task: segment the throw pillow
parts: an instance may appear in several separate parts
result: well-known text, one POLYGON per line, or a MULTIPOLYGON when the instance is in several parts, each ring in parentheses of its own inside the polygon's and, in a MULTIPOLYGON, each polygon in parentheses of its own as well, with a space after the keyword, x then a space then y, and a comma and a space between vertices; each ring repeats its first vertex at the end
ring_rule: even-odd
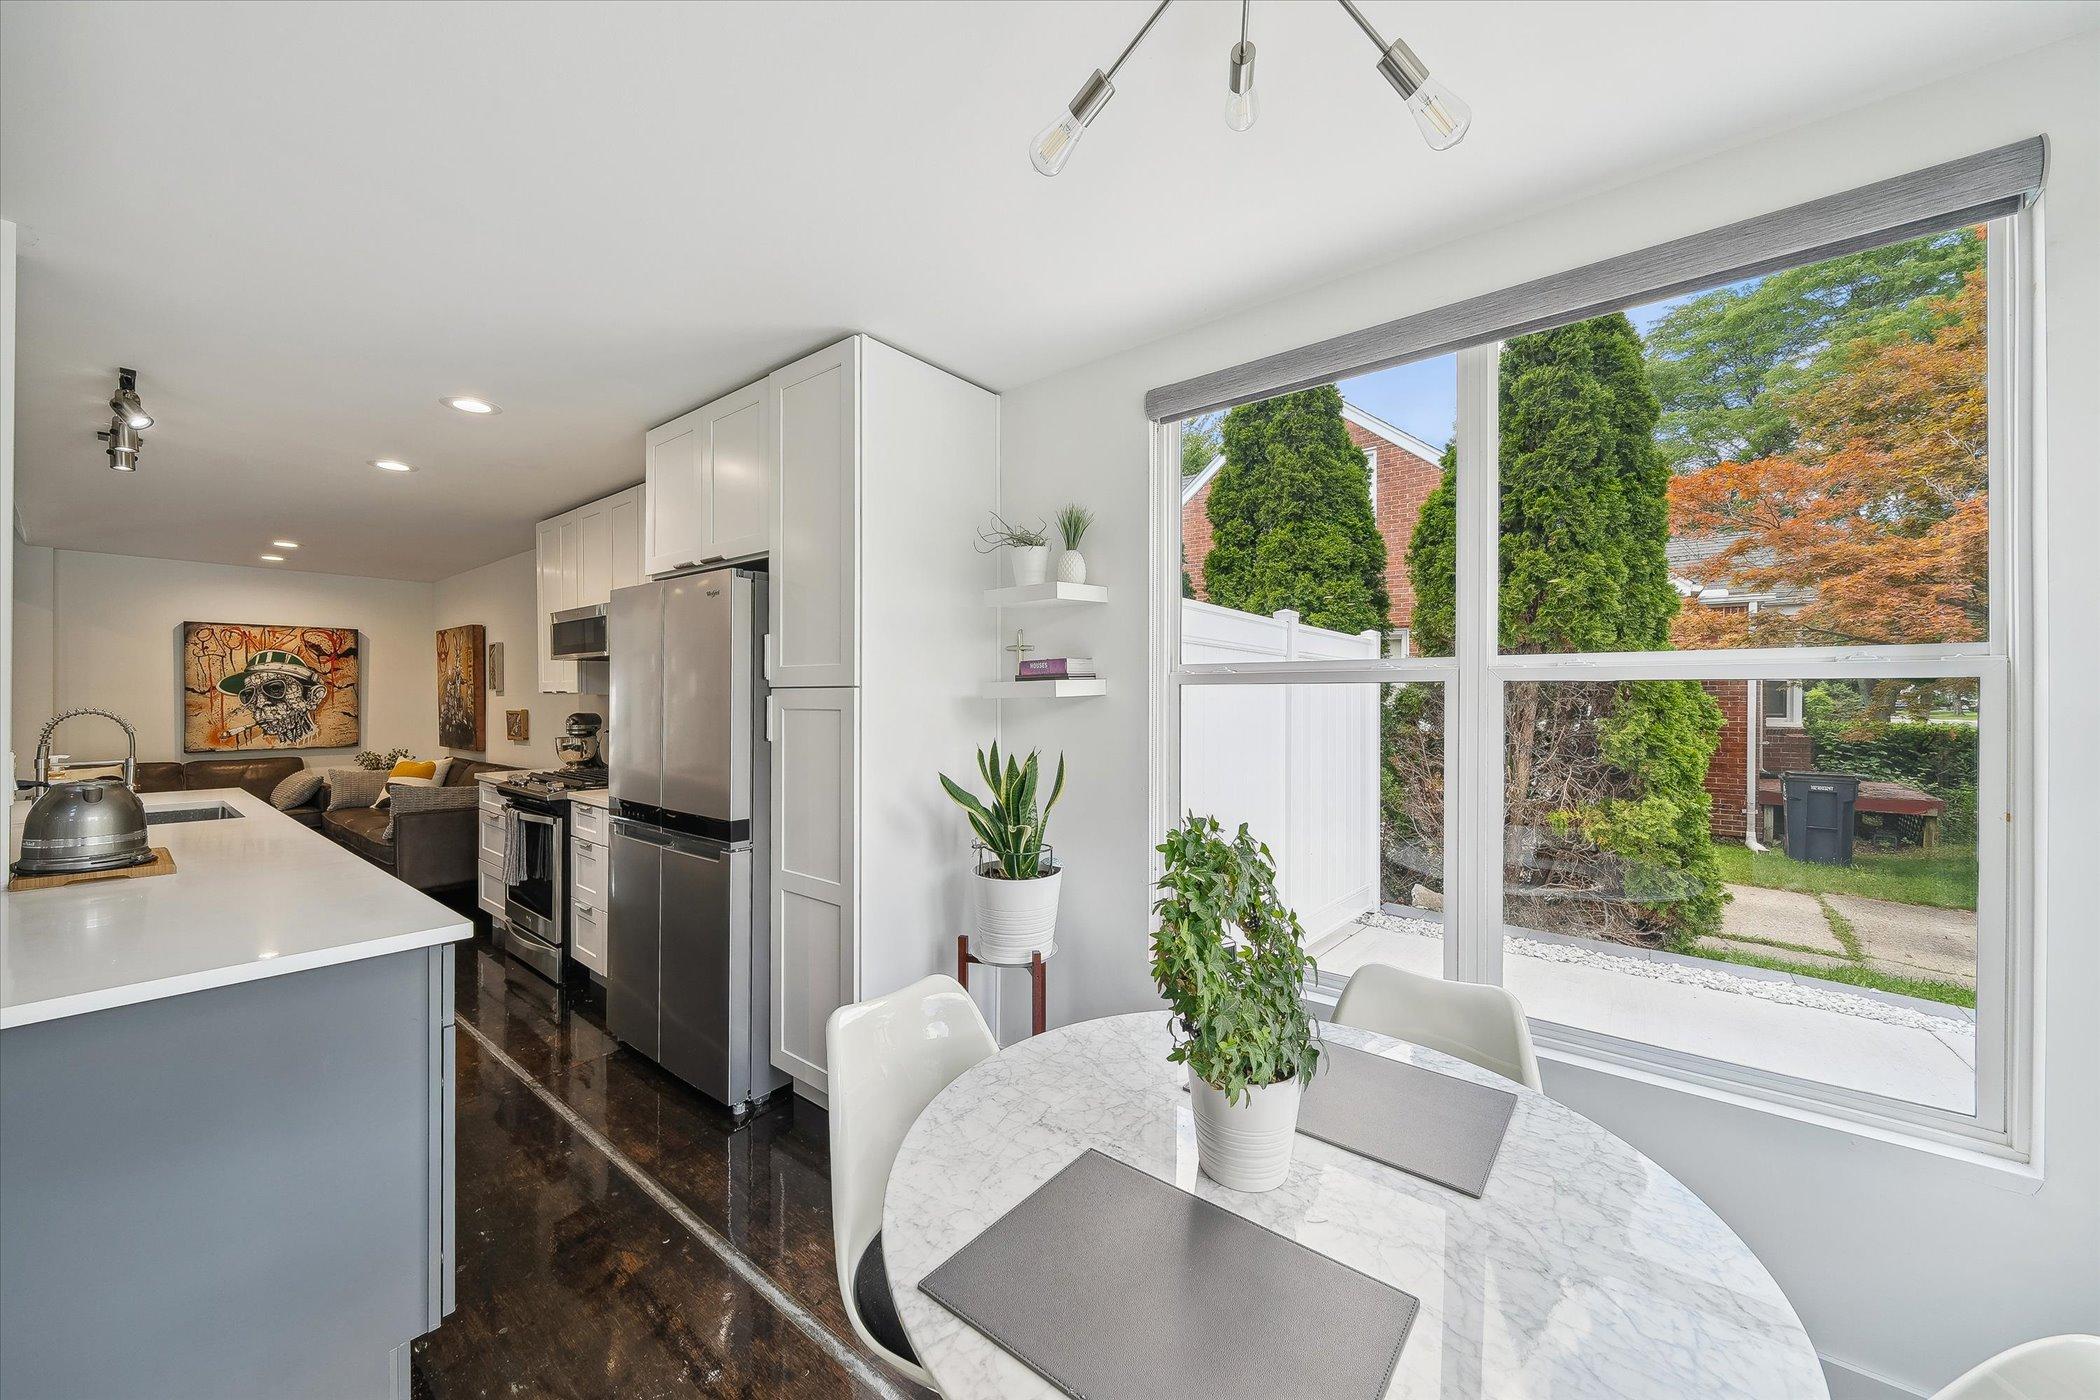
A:
POLYGON ((387 773, 353 767, 325 770, 329 794, 327 810, 334 811, 357 807, 370 807, 386 785, 387 773))
POLYGON ((479 805, 479 793, 476 787, 438 787, 400 785, 393 791, 392 816, 381 839, 391 841, 394 835, 394 822, 403 815, 426 811, 474 809, 479 805))
POLYGON ((397 761, 387 777, 387 787, 383 789, 371 805, 376 808, 386 808, 391 801, 390 790, 393 785, 400 784, 415 786, 443 786, 453 761, 449 756, 434 760, 405 759, 397 761))
POLYGON ((279 810, 288 810, 305 805, 322 789, 326 782, 325 770, 303 768, 288 775, 274 787, 271 796, 272 805, 279 810))

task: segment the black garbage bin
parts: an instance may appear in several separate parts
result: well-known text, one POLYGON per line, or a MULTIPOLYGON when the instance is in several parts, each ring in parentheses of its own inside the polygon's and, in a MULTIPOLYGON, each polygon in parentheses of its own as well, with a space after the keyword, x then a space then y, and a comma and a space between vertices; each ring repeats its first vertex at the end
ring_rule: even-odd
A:
POLYGON ((1853 862, 1855 815, 1860 779, 1855 775, 1789 771, 1782 776, 1783 789, 1786 856, 1798 861, 1848 866, 1853 862))

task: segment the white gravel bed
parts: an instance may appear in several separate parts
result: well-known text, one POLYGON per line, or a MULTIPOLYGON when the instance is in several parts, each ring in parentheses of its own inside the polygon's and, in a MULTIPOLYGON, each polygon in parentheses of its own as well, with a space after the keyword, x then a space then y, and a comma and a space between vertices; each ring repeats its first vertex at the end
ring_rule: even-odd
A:
MULTIPOLYGON (((1626 956, 1580 946, 1516 937, 1505 942, 1507 953, 1548 962, 1603 968, 1618 975, 1647 978, 1842 1014, 1897 1026, 1947 1034, 1974 1035, 1974 1025, 1963 1019, 1930 1015, 1910 1008, 1838 990, 1804 985, 1800 982, 1734 975, 1720 966, 1700 967, 1674 961, 1626 956)), ((1365 915, 1357 922, 1382 929, 1442 940, 1442 926, 1428 920, 1400 917, 1378 912, 1365 915)))

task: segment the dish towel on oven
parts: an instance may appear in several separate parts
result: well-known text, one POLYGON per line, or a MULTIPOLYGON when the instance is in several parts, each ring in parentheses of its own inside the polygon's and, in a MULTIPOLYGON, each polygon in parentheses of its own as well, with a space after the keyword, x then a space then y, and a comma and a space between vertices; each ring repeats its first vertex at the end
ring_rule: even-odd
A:
POLYGON ((507 886, 521 885, 528 877, 528 859, 526 846, 515 809, 505 807, 503 841, 504 846, 503 879, 507 886))

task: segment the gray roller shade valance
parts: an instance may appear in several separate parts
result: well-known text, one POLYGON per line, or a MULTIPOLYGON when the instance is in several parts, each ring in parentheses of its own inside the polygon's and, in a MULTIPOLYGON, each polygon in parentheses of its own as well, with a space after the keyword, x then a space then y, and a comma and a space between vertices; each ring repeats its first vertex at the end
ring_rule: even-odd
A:
POLYGON ((2031 202, 2043 185, 2046 139, 2034 138, 1425 312, 1153 390, 1145 396, 1147 417, 1167 422, 1575 320, 1667 296, 2014 212, 2031 202))

